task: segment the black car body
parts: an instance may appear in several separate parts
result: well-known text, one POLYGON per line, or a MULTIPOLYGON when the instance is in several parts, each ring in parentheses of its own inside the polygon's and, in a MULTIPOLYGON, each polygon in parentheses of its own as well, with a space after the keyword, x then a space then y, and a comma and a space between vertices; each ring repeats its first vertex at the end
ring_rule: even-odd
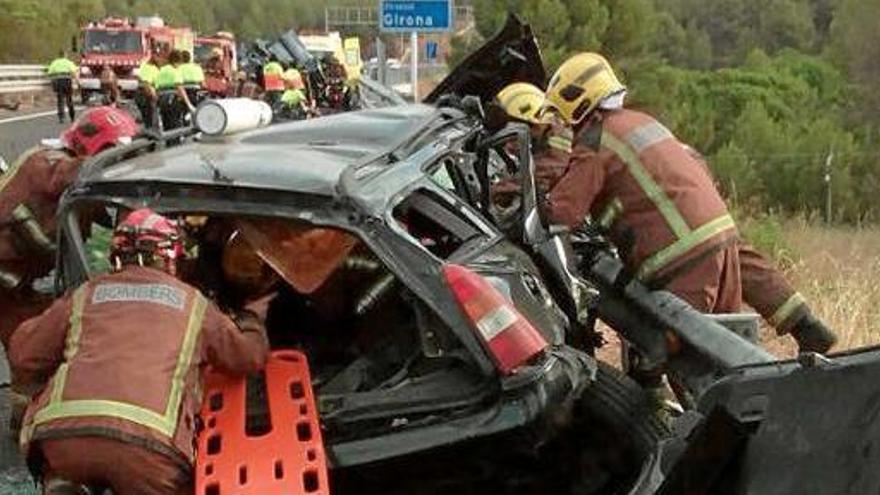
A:
MULTIPOLYGON (((267 322, 273 345, 303 347, 310 356, 328 457, 339 487, 355 486, 378 475, 385 462, 406 463, 408 456, 454 456, 467 473, 439 476, 451 484, 501 486, 506 483, 526 494, 551 474, 564 487, 576 482, 555 475, 562 466, 541 448, 563 440, 578 428, 598 373, 608 375, 589 355, 565 343, 572 328, 529 255, 468 201, 467 179, 460 173, 481 160, 480 143, 484 132, 478 120, 458 110, 407 104, 282 125, 225 138, 208 139, 158 151, 155 143, 142 140, 99 156, 88 164, 62 200, 59 279, 62 289, 74 287, 93 274, 97 232, 113 226, 122 212, 145 205, 190 225, 191 247, 200 251, 187 279, 227 307, 235 307, 236 295, 222 284, 224 274, 211 269, 223 264, 210 257, 224 246, 210 240, 216 231, 251 230, 274 239, 273 230, 327 229, 355 239, 357 244, 320 284, 337 284, 334 312, 314 310, 331 290, 309 288, 298 292, 285 283, 267 322), (443 267, 451 264, 463 266, 488 281, 530 322, 548 344, 548 349, 509 375, 501 374, 443 277, 443 267), (527 469, 513 483, 507 469, 494 469, 510 456, 550 465, 544 472, 527 469), (473 465, 495 466, 475 476, 473 465), (366 467, 353 475, 345 468, 366 467), (288 329, 307 326, 308 333, 288 329), (499 448, 491 459, 484 454, 499 448)), ((640 420, 634 409, 614 415, 641 427, 640 453, 650 447, 654 425, 640 420)), ((629 396, 628 408, 643 408, 641 396, 616 382, 629 396)), ((609 432, 616 429, 591 416, 592 427, 609 432)), ((579 445, 587 436, 571 434, 570 439, 579 445)), ((591 456, 610 449, 598 443, 591 456)), ((616 482, 633 474, 623 470, 616 482)), ((420 458, 419 466, 434 462, 420 458)))

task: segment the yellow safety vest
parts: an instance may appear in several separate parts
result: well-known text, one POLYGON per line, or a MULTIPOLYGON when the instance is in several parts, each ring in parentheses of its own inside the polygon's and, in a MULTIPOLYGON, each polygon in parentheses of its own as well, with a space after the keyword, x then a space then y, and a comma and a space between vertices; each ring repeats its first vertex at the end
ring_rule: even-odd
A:
POLYGON ((138 72, 138 76, 141 82, 152 85, 155 83, 155 80, 159 73, 159 68, 155 65, 149 62, 145 62, 139 67, 138 72))
POLYGON ((156 89, 163 90, 173 89, 178 86, 183 84, 183 80, 179 69, 170 64, 162 67, 156 76, 154 82, 156 89))
POLYGON ((61 77, 66 76, 70 77, 74 76, 77 70, 77 66, 70 60, 62 57, 54 60, 50 63, 47 69, 47 74, 51 77, 61 77))
POLYGON ((191 63, 182 64, 179 68, 184 86, 185 85, 193 85, 191 84, 199 85, 206 81, 202 67, 198 64, 190 62, 191 63))

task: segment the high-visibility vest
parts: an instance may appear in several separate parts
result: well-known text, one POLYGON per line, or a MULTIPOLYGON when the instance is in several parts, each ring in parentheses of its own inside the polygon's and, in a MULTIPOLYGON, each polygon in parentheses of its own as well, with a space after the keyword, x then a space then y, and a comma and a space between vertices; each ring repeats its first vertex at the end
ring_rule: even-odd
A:
POLYGON ((145 62, 138 68, 138 76, 141 82, 154 86, 155 80, 159 73, 159 68, 155 65, 149 62, 145 62))
POLYGON ((47 73, 51 78, 62 77, 73 77, 77 70, 76 64, 66 58, 62 57, 52 61, 47 68, 47 73))
POLYGON ((290 107, 298 105, 305 97, 302 91, 298 89, 288 89, 282 94, 281 101, 283 104, 290 107))
POLYGON ((205 76, 202 68, 199 64, 190 62, 191 63, 182 64, 179 68, 184 86, 185 85, 201 85, 205 80, 205 76))
POLYGON ((282 76, 284 72, 283 67, 277 62, 270 62, 265 65, 263 70, 264 82, 264 87, 266 91, 284 91, 284 85, 282 76))
POLYGON ((178 86, 183 84, 183 80, 179 69, 169 64, 161 68, 155 78, 154 83, 157 90, 164 90, 173 89, 178 86))

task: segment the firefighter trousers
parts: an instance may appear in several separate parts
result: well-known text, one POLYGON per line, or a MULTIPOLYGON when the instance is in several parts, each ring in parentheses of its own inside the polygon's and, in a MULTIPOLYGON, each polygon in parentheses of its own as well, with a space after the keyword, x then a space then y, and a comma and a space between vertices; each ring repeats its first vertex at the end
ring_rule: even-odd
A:
POLYGON ((734 243, 698 261, 682 273, 674 277, 665 285, 664 289, 678 296, 700 312, 715 314, 740 312, 742 304, 742 284, 738 251, 738 244, 734 243))
MULTIPOLYGON (((117 495, 156 495, 193 494, 191 473, 184 472, 180 466, 168 457, 128 443, 101 437, 72 437, 60 439, 42 440, 40 444, 43 460, 43 486, 50 487, 61 480, 91 487, 109 488, 117 495)), ((46 494, 54 493, 47 490, 46 494)))

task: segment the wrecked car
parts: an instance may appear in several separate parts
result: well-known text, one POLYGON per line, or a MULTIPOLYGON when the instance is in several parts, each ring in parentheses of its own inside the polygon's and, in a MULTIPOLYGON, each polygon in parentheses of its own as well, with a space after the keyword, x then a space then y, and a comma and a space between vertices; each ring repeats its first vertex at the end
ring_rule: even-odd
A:
MULTIPOLYGON (((227 309, 236 309, 252 298, 272 296, 266 321, 273 349, 300 349, 308 358, 334 493, 362 492, 367 485, 393 493, 438 493, 503 487, 509 493, 616 493, 628 488, 666 430, 647 413, 648 405, 637 385, 571 344, 573 328, 531 257, 467 201, 466 168, 488 158, 490 145, 477 118, 453 108, 408 105, 339 115, 190 143, 159 151, 154 141, 139 141, 99 156, 87 165, 60 205, 59 290, 71 288, 104 269, 101 239, 127 210, 146 205, 180 222, 187 232, 188 252, 184 278, 227 309), (405 468, 412 476, 391 476, 405 468)), ((253 400, 247 415, 259 418, 266 401, 253 400)), ((259 376, 247 384, 259 391, 259 376)))

